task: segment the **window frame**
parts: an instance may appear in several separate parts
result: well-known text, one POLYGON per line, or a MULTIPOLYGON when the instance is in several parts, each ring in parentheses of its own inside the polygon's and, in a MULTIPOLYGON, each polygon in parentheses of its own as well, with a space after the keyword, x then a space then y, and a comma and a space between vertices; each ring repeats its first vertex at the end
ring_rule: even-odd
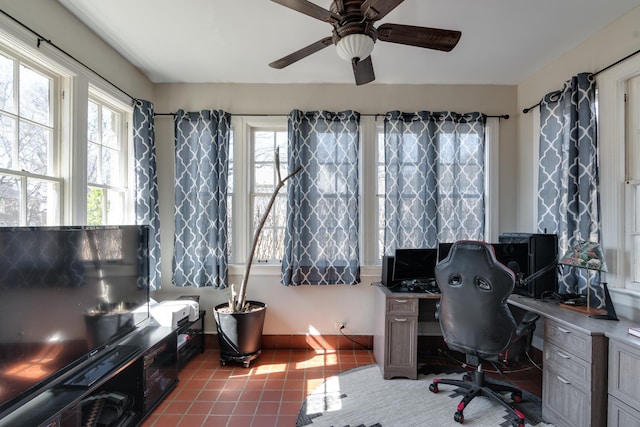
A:
MULTIPOLYGON (((256 213, 256 198, 265 198, 268 202, 277 183, 277 179, 275 175, 275 168, 274 159, 256 162, 255 154, 256 148, 256 138, 255 136, 257 132, 269 132, 274 134, 282 132, 287 132, 287 125, 281 126, 274 121, 274 125, 270 126, 249 126, 249 143, 251 147, 249 158, 249 204, 250 242, 253 238, 257 224, 253 223, 256 213), (256 191, 256 164, 273 166, 273 187, 269 193, 256 191)), ((272 209, 262 231, 262 237, 267 229, 277 233, 278 228, 282 231, 282 235, 284 240, 284 232, 286 225, 286 220, 281 224, 270 223, 274 218, 274 210, 272 209)), ((288 173, 288 164, 286 146, 280 153, 280 166, 283 179, 288 173), (281 160, 284 156, 286 161, 281 160)), ((278 259, 271 257, 268 259, 259 259, 257 252, 253 261, 265 265, 281 265, 282 259, 278 259)), ((286 183, 284 188, 280 191, 273 206, 275 208, 278 198, 284 201, 286 210, 286 183)), ((271 254, 274 255, 275 247, 271 247, 271 254)))
POLYGON ((16 125, 14 132, 14 137, 19 138, 20 122, 32 123, 31 120, 21 115, 19 109, 19 93, 20 71, 21 66, 31 69, 49 79, 50 83, 49 90, 49 124, 33 122, 45 128, 50 132, 48 160, 50 168, 47 174, 40 174, 24 170, 20 168, 0 169, 3 175, 15 177, 21 184, 20 193, 19 226, 33 225, 27 223, 27 183, 31 180, 44 181, 57 186, 57 194, 53 195, 55 199, 48 202, 47 224, 40 225, 53 225, 60 222, 60 214, 63 201, 63 186, 64 182, 60 170, 60 154, 61 148, 60 131, 60 88, 63 77, 45 65, 40 61, 8 43, 2 43, 0 38, 0 53, 13 61, 14 77, 19 77, 13 82, 14 100, 15 111, 7 113, 15 119, 16 125))
MULTIPOLYGON (((111 96, 96 88, 94 85, 90 84, 87 102, 87 109, 89 101, 97 104, 101 110, 106 107, 118 115, 119 121, 116 132, 117 133, 119 157, 118 160, 118 172, 122 178, 119 186, 102 183, 90 183, 87 175, 86 184, 87 188, 91 187, 122 194, 124 211, 122 224, 131 223, 134 217, 135 204, 133 199, 134 195, 131 190, 135 187, 132 176, 133 172, 132 138, 128 137, 128 125, 131 121, 132 115, 131 110, 127 111, 127 107, 116 100, 111 96)), ((107 196, 103 193, 103 221, 108 220, 105 205, 107 196)), ((87 149, 89 145, 88 137, 86 137, 85 142, 87 149)), ((102 225, 116 225, 106 221, 102 225)), ((87 160, 85 160, 85 171, 87 164, 87 160)), ((85 206, 88 200, 85 197, 85 206)), ((88 214, 88 207, 85 213, 88 214)), ((88 219, 84 223, 88 223, 88 219)))
MULTIPOLYGON (((629 114, 626 99, 628 91, 627 83, 631 78, 640 76, 640 57, 636 56, 596 76, 598 87, 599 119, 600 193, 602 244, 609 271, 603 275, 612 291, 622 291, 640 294, 640 285, 631 281, 631 270, 640 256, 635 254, 636 261, 632 260, 631 229, 631 220, 635 218, 630 189, 630 182, 627 175, 628 165, 626 161, 629 138, 629 114)), ((636 143, 640 144, 640 138, 636 143)))

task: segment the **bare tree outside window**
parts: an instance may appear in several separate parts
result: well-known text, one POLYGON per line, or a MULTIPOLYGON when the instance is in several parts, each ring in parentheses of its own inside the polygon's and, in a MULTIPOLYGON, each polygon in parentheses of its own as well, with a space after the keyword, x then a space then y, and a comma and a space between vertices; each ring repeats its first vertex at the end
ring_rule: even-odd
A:
MULTIPOLYGON (((253 153, 253 181, 251 198, 252 202, 252 229, 254 234, 262 216, 266 209, 270 198, 277 183, 277 175, 273 160, 273 154, 279 146, 281 176, 287 175, 287 146, 288 142, 286 130, 254 129, 252 133, 253 153)), ((271 212, 261 234, 261 238, 256 251, 255 258, 256 262, 281 262, 284 252, 284 229, 286 218, 286 190, 278 195, 271 212)))
POLYGON ((61 181, 54 167, 54 134, 53 119, 54 103, 53 98, 54 76, 12 57, 0 53, 0 225, 28 225, 32 226, 57 224, 59 220, 59 190, 61 181))
POLYGON ((88 103, 87 140, 87 225, 100 225, 121 224, 124 219, 124 204, 126 175, 124 146, 122 127, 123 113, 115 110, 96 98, 91 98, 88 103))

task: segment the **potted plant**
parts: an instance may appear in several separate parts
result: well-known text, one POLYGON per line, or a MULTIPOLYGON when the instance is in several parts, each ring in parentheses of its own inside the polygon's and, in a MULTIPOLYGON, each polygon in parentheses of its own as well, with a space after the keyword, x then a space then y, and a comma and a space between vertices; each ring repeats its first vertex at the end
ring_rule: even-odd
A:
POLYGON ((242 362, 244 367, 248 367, 251 361, 261 353, 261 341, 266 309, 266 303, 246 300, 247 285, 251 268, 261 233, 277 196, 286 181, 301 170, 301 165, 284 178, 281 177, 278 147, 275 151, 275 166, 277 177, 277 183, 266 208, 255 231, 252 243, 242 279, 240 289, 237 293, 234 284, 230 285, 229 301, 214 307, 214 316, 216 323, 220 352, 220 365, 225 365, 227 361, 242 362))

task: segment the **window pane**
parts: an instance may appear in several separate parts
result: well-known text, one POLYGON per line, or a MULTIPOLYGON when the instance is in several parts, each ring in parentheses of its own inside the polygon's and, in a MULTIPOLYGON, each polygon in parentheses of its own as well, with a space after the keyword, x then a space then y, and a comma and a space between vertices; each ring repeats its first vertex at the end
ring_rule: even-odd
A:
POLYGON ((28 179, 27 184, 27 226, 41 226, 50 224, 48 220, 50 198, 53 196, 52 189, 53 184, 43 181, 32 179, 28 179))
POLYGON ((20 136, 19 162, 20 168, 30 172, 44 175, 50 173, 49 168, 49 153, 51 138, 51 131, 44 127, 24 122, 20 122, 20 136))
POLYGON ((274 230, 270 228, 265 228, 262 232, 259 240, 254 258, 259 261, 261 260, 264 261, 271 259, 272 250, 274 243, 274 230))
POLYGON ((15 133, 15 126, 16 122, 13 118, 0 114, 0 167, 9 169, 13 167, 13 153, 15 133))
POLYGON ((0 55, 0 109, 9 112, 14 112, 14 79, 13 70, 14 62, 10 59, 4 56, 0 55))
POLYGON ((89 187, 87 193, 87 225, 103 225, 103 189, 93 188, 89 187))
POLYGON ((254 158, 256 162, 273 162, 274 158, 274 152, 275 148, 274 143, 274 136, 273 132, 259 131, 254 131, 254 158))
POLYGON ((254 175, 255 179, 254 186, 254 191, 257 193, 270 193, 274 188, 274 166, 271 164, 258 164, 254 166, 254 175))
POLYGON ((106 203, 107 217, 107 224, 110 225, 122 224, 124 221, 124 193, 119 191, 107 191, 107 199, 106 203))
POLYGON ((97 144, 89 143, 87 147, 87 178, 89 183, 99 183, 99 179, 98 162, 100 152, 100 148, 97 144))
POLYGON ((638 259, 640 252, 640 235, 631 235, 632 243, 632 253, 631 278, 632 282, 640 283, 640 264, 632 261, 638 259))
MULTIPOLYGON (((254 199, 253 219, 252 224, 253 222, 253 230, 255 231, 264 212, 265 212, 269 199, 269 197, 265 196, 256 196, 254 199)), ((274 216, 270 215, 265 224, 266 227, 273 227, 273 217, 274 216)))
POLYGON ((19 105, 20 116, 41 124, 50 125, 51 119, 50 102, 50 88, 51 82, 49 78, 21 64, 20 69, 20 87, 19 94, 20 98, 19 105))
POLYGON ((276 226, 284 226, 286 219, 286 208, 287 204, 286 197, 284 194, 278 196, 274 202, 270 215, 272 218, 272 223, 276 226))
POLYGON ((102 145, 112 148, 118 148, 118 134, 119 118, 118 114, 111 110, 103 106, 102 111, 102 145))
POLYGON ((276 146, 279 147, 280 153, 280 159, 281 163, 285 163, 286 164, 288 156, 287 157, 288 149, 288 135, 287 131, 280 131, 276 133, 276 146))
POLYGON ((118 156, 119 152, 108 148, 103 148, 102 151, 103 156, 102 161, 102 183, 108 185, 116 186, 120 185, 119 162, 118 156))
POLYGON ((99 106, 95 103, 89 100, 88 107, 87 137, 89 142, 99 143, 98 125, 99 115, 99 106))
POLYGON ((17 178, 4 175, 0 175, 0 226, 20 226, 20 195, 21 191, 20 180, 17 178))

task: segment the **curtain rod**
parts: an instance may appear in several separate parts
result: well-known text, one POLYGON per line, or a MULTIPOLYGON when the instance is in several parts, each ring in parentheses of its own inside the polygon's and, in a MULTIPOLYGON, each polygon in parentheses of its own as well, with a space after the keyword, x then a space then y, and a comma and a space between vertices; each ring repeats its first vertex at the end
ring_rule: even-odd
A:
POLYGON ((131 99, 132 102, 138 99, 132 96, 102 75, 63 49, 58 46, 49 39, 46 38, 28 26, 12 16, 7 13, 3 10, 0 10, 1 13, 22 27, 30 32, 37 37, 37 48, 40 48, 41 43, 45 42, 77 63, 81 65, 96 75, 104 81, 131 99))
MULTIPOLYGON (((261 117, 287 117, 289 114, 236 114, 238 113, 232 114, 229 115, 236 116, 261 117)), ((374 117, 376 118, 381 117, 386 115, 386 113, 382 114, 383 113, 371 113, 369 114, 360 114, 360 116, 370 117, 374 117)), ((507 113, 502 115, 486 115, 486 117, 490 118, 509 119, 510 116, 507 113)), ((170 116, 175 117, 178 113, 155 113, 154 116, 170 116)))
MULTIPOLYGON (((639 49, 620 59, 598 71, 594 72, 593 75, 594 77, 603 72, 615 66, 640 53, 640 49, 639 49)), ((541 104, 541 101, 537 103, 528 108, 523 109, 522 111, 525 115, 526 114, 541 104)))

